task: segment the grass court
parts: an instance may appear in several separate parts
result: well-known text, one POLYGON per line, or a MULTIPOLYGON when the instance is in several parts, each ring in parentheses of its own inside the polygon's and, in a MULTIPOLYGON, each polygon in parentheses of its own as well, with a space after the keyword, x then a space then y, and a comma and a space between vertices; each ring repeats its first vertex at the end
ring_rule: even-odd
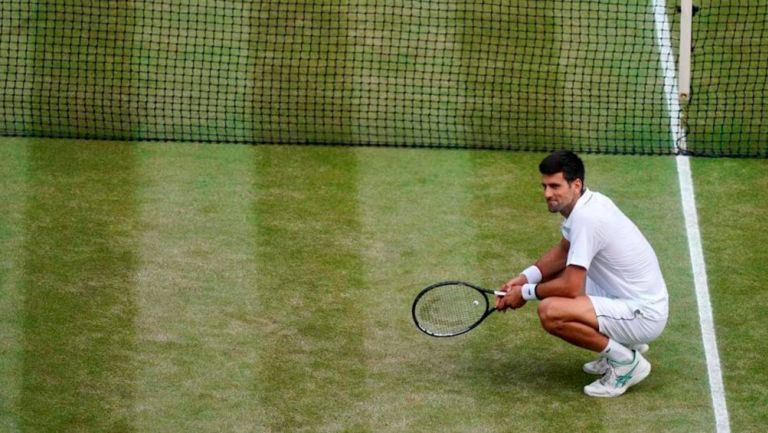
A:
MULTIPOLYGON (((410 321, 410 302, 420 288, 441 279, 464 279, 493 287, 505 281, 558 239, 559 217, 547 213, 540 191, 537 164, 544 154, 489 151, 337 147, 242 146, 19 139, 6 139, 0 149, 2 251, 0 255, 0 424, 5 432, 90 431, 400 432, 613 431, 715 431, 674 158, 584 155, 588 186, 611 196, 647 235, 657 252, 672 296, 669 327, 648 354, 654 370, 646 380, 619 399, 596 400, 583 395, 580 388, 592 380, 579 369, 592 355, 553 338, 540 329, 533 307, 492 317, 478 329, 456 339, 432 339, 419 333, 410 321)), ((768 178, 763 160, 692 160, 722 368, 733 431, 759 431, 768 424, 766 413, 765 309, 768 305, 761 276, 768 240, 762 230, 768 178)))

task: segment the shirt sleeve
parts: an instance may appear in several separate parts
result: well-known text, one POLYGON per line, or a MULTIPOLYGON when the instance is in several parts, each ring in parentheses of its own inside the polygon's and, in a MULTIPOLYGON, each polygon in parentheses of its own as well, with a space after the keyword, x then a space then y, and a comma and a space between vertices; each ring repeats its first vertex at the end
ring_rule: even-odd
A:
POLYGON ((589 269, 591 263, 593 259, 603 246, 603 240, 598 227, 593 221, 585 220, 575 221, 570 233, 570 245, 567 260, 567 265, 574 265, 589 269))

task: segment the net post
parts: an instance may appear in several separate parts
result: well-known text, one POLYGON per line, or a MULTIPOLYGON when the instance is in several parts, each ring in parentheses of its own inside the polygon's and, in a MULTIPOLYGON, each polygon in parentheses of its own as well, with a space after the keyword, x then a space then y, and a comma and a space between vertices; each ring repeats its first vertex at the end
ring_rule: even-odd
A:
POLYGON ((692 41, 692 20, 694 12, 693 0, 681 0, 680 7, 681 16, 680 29, 679 61, 678 68, 678 93, 679 109, 677 123, 678 121, 678 129, 675 135, 677 149, 679 154, 687 154, 688 114, 688 108, 691 97, 691 73, 692 41))
POLYGON ((681 14, 680 35, 678 83, 679 99, 683 105, 687 104, 691 96, 691 64, 692 42, 692 28, 693 6, 693 0, 681 0, 681 14))

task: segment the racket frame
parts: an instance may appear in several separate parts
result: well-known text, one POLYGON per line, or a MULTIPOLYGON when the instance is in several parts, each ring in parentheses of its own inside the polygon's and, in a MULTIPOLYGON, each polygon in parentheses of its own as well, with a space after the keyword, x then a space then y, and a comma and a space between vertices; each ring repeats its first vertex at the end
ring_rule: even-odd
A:
POLYGON ((474 329, 496 310, 488 296, 488 295, 499 296, 506 296, 506 292, 490 290, 464 281, 456 280, 449 280, 435 283, 426 287, 419 292, 414 300, 411 310, 414 323, 419 330, 425 334, 433 337, 442 338, 460 336, 474 329), (417 318, 416 309, 420 299, 427 293, 437 288, 450 285, 460 285, 474 290, 482 294, 486 301, 486 310, 484 314, 470 326, 460 332, 447 334, 437 334, 426 329, 420 324, 417 318))

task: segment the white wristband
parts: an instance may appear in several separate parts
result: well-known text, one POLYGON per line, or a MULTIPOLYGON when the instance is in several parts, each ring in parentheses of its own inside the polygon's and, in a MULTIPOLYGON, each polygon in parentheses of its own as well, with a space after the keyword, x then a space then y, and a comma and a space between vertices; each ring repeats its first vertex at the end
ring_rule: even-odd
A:
POLYGON ((524 284, 522 287, 522 295, 523 299, 528 300, 539 300, 539 299, 536 294, 536 288, 537 284, 533 284, 529 283, 528 284, 524 284))
POLYGON ((538 284, 542 279, 542 274, 540 270, 537 266, 533 265, 525 269, 521 274, 526 276, 528 283, 533 284, 538 284))

